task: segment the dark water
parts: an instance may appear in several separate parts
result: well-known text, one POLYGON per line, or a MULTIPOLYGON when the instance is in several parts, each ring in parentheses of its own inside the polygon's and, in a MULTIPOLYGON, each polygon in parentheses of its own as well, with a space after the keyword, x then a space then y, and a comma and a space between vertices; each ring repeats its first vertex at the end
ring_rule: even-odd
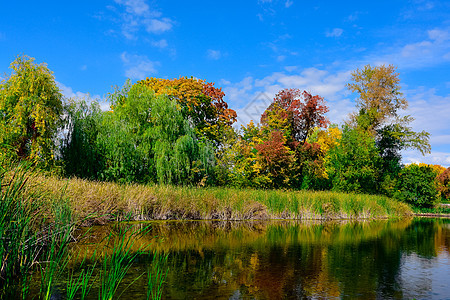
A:
MULTIPOLYGON (((419 219, 396 221, 346 222, 307 223, 277 221, 257 222, 153 222, 151 232, 137 240, 133 246, 135 250, 151 241, 152 248, 168 254, 168 275, 164 286, 163 299, 333 299, 337 298, 388 299, 450 299, 450 220, 419 219)), ((145 273, 151 261, 151 256, 145 256, 136 261, 119 289, 124 289, 139 276, 145 273)), ((143 276, 124 291, 120 299, 144 299, 146 294, 146 276, 143 276)), ((113 226, 95 228, 89 235, 92 243, 117 227, 113 226)), ((94 286, 91 295, 92 299, 98 299, 98 292, 94 286)), ((76 249, 86 251, 81 242, 76 249)))

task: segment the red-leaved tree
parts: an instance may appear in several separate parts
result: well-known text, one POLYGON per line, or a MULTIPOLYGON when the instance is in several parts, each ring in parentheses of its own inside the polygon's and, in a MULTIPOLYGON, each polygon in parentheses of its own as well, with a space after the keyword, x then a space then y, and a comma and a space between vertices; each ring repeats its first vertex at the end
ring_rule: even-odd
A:
MULTIPOLYGON (((290 138, 294 141, 304 143, 315 127, 319 127, 326 128, 330 122, 325 115, 329 110, 325 103, 324 98, 317 95, 313 96, 311 93, 297 89, 284 89, 277 93, 272 104, 266 109, 261 118, 261 124, 268 126, 275 123, 270 118, 287 118, 290 126, 290 138)), ((281 128, 272 128, 276 130, 281 128)))

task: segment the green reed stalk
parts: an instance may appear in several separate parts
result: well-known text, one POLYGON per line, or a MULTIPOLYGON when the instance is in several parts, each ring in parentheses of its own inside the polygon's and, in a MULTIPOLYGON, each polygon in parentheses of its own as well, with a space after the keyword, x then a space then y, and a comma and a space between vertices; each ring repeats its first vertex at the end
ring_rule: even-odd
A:
POLYGON ((36 241, 36 237, 33 228, 38 226, 39 220, 38 216, 40 211, 38 201, 24 195, 23 191, 28 179, 28 174, 29 166, 22 164, 17 166, 7 166, 7 168, 1 168, 0 175, 0 257, 1 261, 0 270, 0 298, 18 297, 18 292, 24 298, 27 296, 30 277, 28 275, 35 259, 39 252, 39 246, 36 241), (8 177, 5 172, 11 170, 12 175, 8 177))
POLYGON ((92 287, 93 283, 89 284, 91 279, 97 263, 95 260, 96 254, 95 251, 91 259, 95 261, 93 264, 87 267, 83 267, 86 262, 86 257, 85 255, 80 265, 81 271, 78 277, 74 277, 73 271, 69 273, 69 277, 67 283, 66 296, 68 300, 77 299, 83 300, 89 292, 92 287), (79 298, 75 298, 77 293, 81 289, 81 293, 79 298))
POLYGON ((54 223, 48 227, 48 232, 46 238, 49 242, 45 256, 45 260, 41 265, 41 299, 51 299, 51 291, 54 281, 59 277, 69 262, 68 245, 72 239, 72 234, 75 229, 75 223, 72 222, 72 212, 68 200, 61 196, 59 200, 56 200, 53 204, 54 223))
POLYGON ((168 273, 168 269, 166 266, 168 255, 162 255, 156 251, 153 256, 152 265, 147 271, 148 277, 147 295, 147 299, 157 300, 161 299, 162 295, 163 288, 162 286, 166 278, 168 273))
POLYGON ((114 238, 111 256, 105 258, 103 262, 103 268, 100 279, 101 283, 99 299, 104 300, 111 300, 115 295, 121 282, 137 257, 142 254, 142 246, 137 252, 133 254, 130 252, 134 243, 134 239, 139 235, 147 231, 149 227, 148 226, 142 230, 133 230, 133 227, 123 230, 124 229, 119 229, 118 239, 116 239, 114 234, 109 234, 109 241, 114 238), (127 238, 126 236, 128 232, 129 236, 127 238))

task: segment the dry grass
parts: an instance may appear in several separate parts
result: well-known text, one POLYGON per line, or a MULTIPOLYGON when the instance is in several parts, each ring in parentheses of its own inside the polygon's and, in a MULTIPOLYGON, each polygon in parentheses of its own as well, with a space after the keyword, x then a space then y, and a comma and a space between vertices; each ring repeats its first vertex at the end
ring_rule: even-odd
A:
POLYGON ((222 188, 203 188, 129 184, 123 185, 112 183, 91 181, 73 178, 69 179, 62 179, 55 177, 46 177, 37 175, 32 177, 32 183, 28 186, 29 192, 38 192, 44 195, 46 201, 50 202, 63 197, 69 200, 74 216, 79 220, 87 219, 86 224, 103 224, 109 221, 132 220, 200 219, 242 220, 257 219, 361 219, 399 217, 413 214, 408 205, 382 196, 351 194, 332 192, 265 190, 222 188))

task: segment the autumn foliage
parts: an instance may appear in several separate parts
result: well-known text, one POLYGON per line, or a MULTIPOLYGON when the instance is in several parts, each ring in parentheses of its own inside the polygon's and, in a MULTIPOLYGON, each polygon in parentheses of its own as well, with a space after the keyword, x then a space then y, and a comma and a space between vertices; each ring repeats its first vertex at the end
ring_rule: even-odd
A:
POLYGON ((261 123, 275 129, 278 129, 273 119, 286 120, 286 122, 290 127, 290 138, 294 141, 299 141, 304 143, 315 127, 326 128, 330 122, 324 115, 330 109, 325 105, 323 97, 316 95, 314 96, 308 92, 297 89, 283 89, 276 95, 272 104, 266 109, 261 118, 261 123))
POLYGON ((353 72, 346 88, 355 93, 356 110, 342 126, 330 125, 326 114, 329 110, 323 97, 295 88, 281 89, 261 116, 259 125, 252 122, 242 125, 240 130, 233 128, 238 114, 226 104, 224 91, 213 83, 192 77, 167 79, 150 77, 135 83, 129 81, 106 98, 111 104, 109 111, 102 111, 97 101, 78 99, 64 100, 51 71, 43 64, 35 64, 33 58, 19 56, 11 65, 12 73, 0 82, 0 158, 27 160, 48 169, 60 166, 64 175, 100 180, 189 185, 224 185, 256 188, 321 189, 381 194, 407 201, 412 197, 428 196, 412 204, 425 206, 435 203, 435 192, 448 199, 450 195, 450 170, 438 165, 403 166, 401 158, 402 149, 412 148, 427 153, 431 150, 428 132, 414 132, 409 125, 414 118, 399 114, 408 104, 401 91, 399 75, 394 66, 366 66, 353 72), (419 187, 424 191, 417 194, 419 187))
POLYGON ((221 88, 214 87, 214 83, 209 83, 203 80, 194 78, 183 77, 171 79, 154 78, 152 77, 138 82, 138 84, 144 85, 154 92, 156 96, 162 95, 166 95, 170 98, 176 100, 184 115, 186 115, 194 125, 197 134, 215 142, 218 146, 222 141, 222 131, 231 126, 236 120, 236 112, 228 107, 228 104, 222 99, 225 95, 221 88))

